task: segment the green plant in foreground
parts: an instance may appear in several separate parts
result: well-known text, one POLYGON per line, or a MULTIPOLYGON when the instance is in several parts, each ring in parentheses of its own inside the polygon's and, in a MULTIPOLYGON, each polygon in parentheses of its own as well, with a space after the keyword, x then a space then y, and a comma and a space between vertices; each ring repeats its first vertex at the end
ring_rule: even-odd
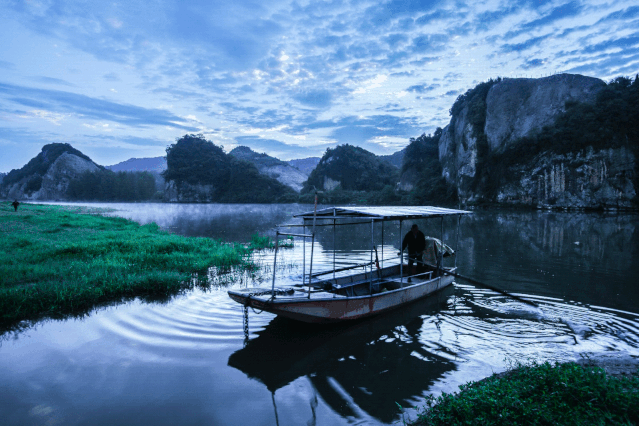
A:
POLYGON ((430 396, 414 425, 518 425, 627 425, 639 423, 639 377, 611 377, 600 367, 582 366, 571 362, 562 364, 538 363, 534 362, 529 365, 519 365, 502 377, 493 376, 480 382, 460 386, 460 394, 444 393, 437 398, 430 396))
POLYGON ((88 214, 86 209, 55 206, 22 205, 17 213, 7 204, 0 205, 0 327, 8 327, 22 320, 36 320, 44 316, 56 317, 72 314, 83 314, 97 306, 135 297, 152 299, 165 298, 198 285, 206 288, 210 283, 211 269, 215 269, 216 276, 232 270, 252 270, 255 266, 249 256, 252 250, 271 245, 270 241, 255 235, 261 244, 247 244, 229 243, 207 238, 192 238, 166 233, 154 223, 142 226, 126 219, 88 214))

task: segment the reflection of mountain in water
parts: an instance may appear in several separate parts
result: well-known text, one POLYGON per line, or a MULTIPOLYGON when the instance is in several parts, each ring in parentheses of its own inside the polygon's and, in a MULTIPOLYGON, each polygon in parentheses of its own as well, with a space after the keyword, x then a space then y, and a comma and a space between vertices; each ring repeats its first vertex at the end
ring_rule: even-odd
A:
POLYGON ((343 416, 357 416, 358 408, 384 422, 393 422, 397 409, 396 402, 406 406, 419 397, 439 378, 456 367, 451 361, 428 352, 419 341, 420 332, 425 320, 419 315, 430 315, 447 307, 447 300, 454 290, 452 286, 431 297, 408 306, 352 325, 325 327, 319 327, 276 318, 242 349, 229 356, 228 365, 263 383, 272 393, 300 377, 307 377, 323 400, 336 412, 343 416))
POLYGON ((639 241, 639 235, 636 231, 637 216, 630 214, 619 215, 615 214, 502 211, 497 213, 491 212, 478 212, 463 219, 462 234, 460 241, 461 250, 458 262, 462 274, 474 276, 510 291, 520 291, 575 300, 596 300, 626 309, 635 309, 630 302, 637 290, 626 280, 629 275, 639 276, 639 266, 634 261, 639 241))

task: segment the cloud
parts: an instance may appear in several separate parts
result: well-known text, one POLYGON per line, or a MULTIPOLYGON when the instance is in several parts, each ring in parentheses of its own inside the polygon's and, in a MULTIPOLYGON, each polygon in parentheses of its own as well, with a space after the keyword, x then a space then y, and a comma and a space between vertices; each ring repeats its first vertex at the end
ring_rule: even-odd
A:
POLYGON ((548 13, 539 18, 521 25, 520 27, 520 31, 537 30, 541 27, 546 26, 559 20, 578 15, 582 10, 582 6, 578 3, 573 1, 569 3, 564 4, 553 9, 548 13))
POLYGON ((7 61, 1 60, 0 61, 0 68, 2 69, 11 70, 15 69, 15 65, 12 63, 7 61))
POLYGON ((114 82, 118 82, 122 80, 121 79, 118 75, 118 74, 114 72, 111 72, 103 75, 103 79, 106 81, 114 82))
POLYGON ((549 38, 551 35, 543 35, 545 36, 534 37, 527 40, 521 43, 511 44, 505 44, 500 48, 504 52, 521 52, 530 49, 530 48, 539 45, 543 41, 549 38))
POLYGON ((436 88, 440 87, 440 84, 431 84, 429 85, 424 84, 420 85, 415 85, 411 86, 406 89, 409 92, 420 93, 424 93, 429 92, 436 89, 436 88))
POLYGON ((75 87, 75 85, 66 81, 61 79, 43 76, 42 76, 34 78, 35 82, 36 81, 48 84, 62 85, 71 87, 75 87))
POLYGON ((534 58, 536 59, 532 59, 526 60, 522 66, 522 68, 527 70, 529 69, 536 68, 542 66, 546 63, 546 59, 534 58))
POLYGON ((197 131, 196 128, 183 124, 183 119, 165 110, 145 108, 127 104, 121 104, 64 91, 39 89, 0 83, 0 95, 13 102, 24 106, 42 109, 55 113, 68 113, 98 120, 105 120, 136 127, 142 127, 156 125, 173 127, 189 131, 197 131))
POLYGON ((332 102, 333 98, 332 93, 327 90, 321 89, 311 89, 307 90, 301 91, 293 95, 292 94, 292 98, 304 105, 309 106, 315 108, 326 108, 330 106, 332 102))

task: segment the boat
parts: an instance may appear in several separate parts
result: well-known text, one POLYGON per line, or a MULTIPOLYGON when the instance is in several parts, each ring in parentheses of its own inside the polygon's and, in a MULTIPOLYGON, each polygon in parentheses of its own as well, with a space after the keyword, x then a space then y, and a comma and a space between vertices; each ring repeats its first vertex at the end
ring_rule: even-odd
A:
POLYGON ((460 210, 429 206, 330 207, 318 210, 316 205, 314 211, 298 214, 293 217, 302 219, 302 224, 280 225, 277 230, 272 284, 270 289, 263 287, 234 289, 227 291, 230 297, 242 305, 288 318, 309 323, 331 323, 357 320, 391 310, 428 296, 448 286, 453 282, 456 266, 444 266, 444 257, 455 256, 454 250, 443 242, 444 230, 444 217, 456 215, 458 226, 460 217, 471 212, 460 210), (334 233, 337 226, 364 224, 371 225, 371 239, 370 262, 335 269, 335 260, 332 270, 313 274, 312 270, 314 241, 317 226, 333 226, 334 233), (399 221, 399 236, 403 239, 402 224, 407 220, 414 222, 418 220, 441 218, 441 239, 428 237, 436 263, 419 260, 417 270, 410 270, 406 264, 403 249, 393 258, 379 260, 374 237, 375 224, 382 226, 382 244, 384 236, 384 222, 399 221), (301 283, 287 286, 275 286, 275 270, 280 235, 311 239, 310 269, 306 274, 306 253, 304 257, 301 283), (308 234, 281 232, 279 228, 308 227, 313 231, 308 234), (363 272, 347 273, 355 268, 366 268, 363 272), (330 278, 320 278, 331 274, 330 278))

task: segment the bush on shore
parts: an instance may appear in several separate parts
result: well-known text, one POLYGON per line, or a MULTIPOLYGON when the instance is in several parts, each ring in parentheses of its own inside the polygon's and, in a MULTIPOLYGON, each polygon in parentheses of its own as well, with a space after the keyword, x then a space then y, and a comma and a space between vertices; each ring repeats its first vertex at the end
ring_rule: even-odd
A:
POLYGON ((624 425, 639 424, 639 376, 621 377, 610 376, 601 367, 583 366, 572 362, 552 365, 549 361, 541 364, 534 362, 529 365, 520 365, 502 376, 493 376, 479 382, 462 385, 459 394, 444 393, 437 398, 430 396, 413 425, 514 425, 518 424, 535 425, 624 425))

